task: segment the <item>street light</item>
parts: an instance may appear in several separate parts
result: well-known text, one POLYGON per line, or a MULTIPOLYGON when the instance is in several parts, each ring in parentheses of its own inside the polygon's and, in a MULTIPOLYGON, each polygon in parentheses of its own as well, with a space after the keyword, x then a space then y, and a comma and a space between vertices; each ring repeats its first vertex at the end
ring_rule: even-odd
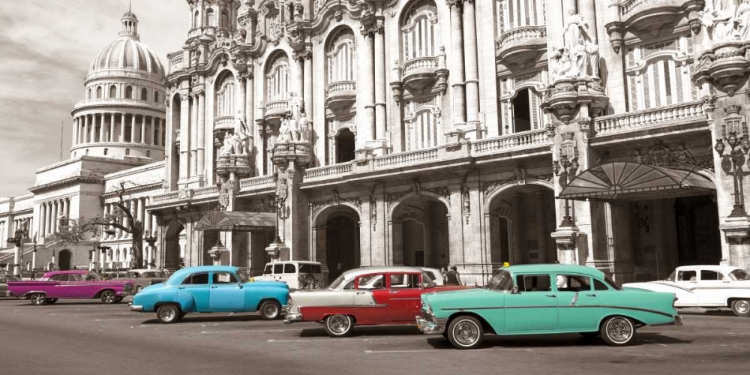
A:
POLYGON ((722 133, 723 139, 717 139, 714 149, 722 158, 726 157, 731 160, 731 170, 726 172, 733 175, 734 197, 734 205, 729 217, 742 217, 746 216, 744 205, 742 174, 742 166, 745 162, 744 157, 750 150, 750 140, 747 135, 745 123, 731 122, 722 126, 722 133), (724 152, 727 146, 729 147, 729 154, 725 156, 724 152), (742 135, 738 136, 738 130, 742 132, 742 135), (728 136, 727 135, 727 126, 729 127, 728 136), (723 141, 726 140, 726 145, 723 141))
MULTIPOLYGON (((553 170, 555 175, 563 177, 562 182, 564 183, 562 187, 564 189, 567 185, 571 176, 574 176, 579 167, 578 160, 578 154, 577 147, 573 146, 565 154, 561 148, 558 160, 553 161, 553 170), (569 158, 568 153, 572 151, 573 157, 569 158)), ((569 201, 566 197, 565 202, 565 214, 560 225, 562 227, 570 227, 574 226, 572 219, 570 215, 569 201)))
POLYGON ((17 276, 20 274, 20 254, 22 251, 22 249, 25 231, 19 228, 15 232, 15 236, 7 239, 7 242, 14 244, 16 248, 15 252, 13 268, 13 274, 17 276))
POLYGON ((147 230, 145 233, 144 240, 149 244, 150 250, 148 254, 148 256, 146 260, 146 268, 151 270, 151 266, 153 262, 154 256, 155 244, 158 238, 150 234, 151 233, 147 230))
MULTIPOLYGON (((102 245, 98 246, 99 254, 99 259, 101 260, 103 256, 102 257, 102 252, 106 257, 107 252, 111 250, 111 247, 102 245)), ((104 262, 102 261, 100 265, 99 263, 99 270, 103 269, 104 268, 103 265, 104 262)))

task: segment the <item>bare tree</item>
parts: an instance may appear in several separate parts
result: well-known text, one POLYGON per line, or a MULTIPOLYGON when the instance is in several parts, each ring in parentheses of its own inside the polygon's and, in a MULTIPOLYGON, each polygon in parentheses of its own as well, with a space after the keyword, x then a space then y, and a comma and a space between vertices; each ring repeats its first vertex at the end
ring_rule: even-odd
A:
POLYGON ((94 224, 106 227, 110 227, 121 230, 132 235, 132 241, 131 246, 132 252, 130 268, 139 268, 143 263, 143 224, 135 218, 129 207, 124 200, 125 186, 126 182, 122 181, 118 192, 119 202, 116 203, 117 208, 116 212, 94 219, 94 224), (127 217, 128 226, 125 226, 120 220, 123 215, 127 217))
POLYGON ((59 231, 54 232, 53 237, 61 244, 71 244, 75 246, 81 242, 96 238, 98 234, 98 218, 88 220, 84 218, 74 219, 61 218, 60 220, 59 231))

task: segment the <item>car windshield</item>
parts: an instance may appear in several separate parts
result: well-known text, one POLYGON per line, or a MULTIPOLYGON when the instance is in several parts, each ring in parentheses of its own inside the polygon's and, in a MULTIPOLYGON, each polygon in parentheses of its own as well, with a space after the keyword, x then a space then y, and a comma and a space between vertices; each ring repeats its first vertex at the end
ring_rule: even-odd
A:
POLYGON ((667 278, 665 281, 675 281, 676 273, 676 271, 673 271, 667 278))
POLYGON ((238 270, 237 272, 237 276, 239 280, 240 283, 244 283, 248 281, 249 279, 249 278, 246 272, 241 270, 238 270))
POLYGON ((423 287, 428 288, 436 286, 431 275, 428 272, 424 271, 422 273, 422 281, 423 287))
POLYGON ((504 270, 498 270, 489 281, 487 285, 487 289, 498 291, 510 291, 513 285, 513 281, 512 277, 510 273, 504 270))
POLYGON ((136 272, 131 272, 133 271, 127 273, 127 275, 128 278, 133 278, 133 279, 141 277, 140 276, 140 274, 136 272))
POLYGON ((746 280, 750 280, 750 274, 749 274, 744 270, 740 269, 736 269, 729 273, 729 276, 731 280, 737 281, 746 280))
POLYGON ((331 290, 335 290, 339 288, 344 281, 344 275, 342 274, 333 281, 330 285, 328 289, 331 290))
POLYGON ((605 281, 613 288, 617 290, 622 290, 622 287, 613 280, 610 276, 606 275, 605 276, 605 281))

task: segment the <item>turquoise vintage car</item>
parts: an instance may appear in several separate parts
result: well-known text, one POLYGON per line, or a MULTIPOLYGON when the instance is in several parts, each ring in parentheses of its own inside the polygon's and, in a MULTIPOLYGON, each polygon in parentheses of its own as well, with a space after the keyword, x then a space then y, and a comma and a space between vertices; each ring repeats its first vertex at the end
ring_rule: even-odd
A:
POLYGON ((480 346, 485 334, 508 335, 578 333, 586 337, 601 337, 606 344, 614 346, 626 345, 632 342, 637 328, 648 325, 682 325, 682 321, 674 307, 675 297, 674 293, 663 293, 639 290, 624 290, 601 271, 586 266, 551 264, 509 266, 497 270, 485 288, 450 292, 441 292, 422 295, 421 316, 417 316, 417 326, 426 334, 443 334, 457 349, 470 349, 480 346))
POLYGON ((130 306, 130 311, 145 312, 156 312, 157 318, 161 323, 175 323, 187 313, 197 312, 201 313, 214 312, 252 312, 259 311, 262 318, 268 320, 281 318, 282 307, 287 305, 290 290, 285 282, 250 281, 243 271, 236 267, 222 266, 202 266, 182 269, 174 273, 165 283, 148 286, 134 296, 130 306))

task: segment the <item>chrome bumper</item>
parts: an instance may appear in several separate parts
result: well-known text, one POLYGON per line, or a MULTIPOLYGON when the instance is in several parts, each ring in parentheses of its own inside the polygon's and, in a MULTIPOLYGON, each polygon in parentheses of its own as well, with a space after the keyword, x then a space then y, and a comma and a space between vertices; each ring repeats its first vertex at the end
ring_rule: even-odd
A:
POLYGON ((145 309, 144 308, 142 305, 133 305, 131 301, 129 304, 129 307, 130 311, 141 312, 145 309))
POLYGON ((294 313, 288 312, 288 308, 285 316, 284 323, 285 324, 290 324, 294 322, 298 322, 302 321, 303 317, 301 313, 294 313))
POLYGON ((421 316, 417 316, 416 321, 417 327, 425 334, 441 334, 445 332, 445 325, 436 323, 430 320, 426 319, 421 316))

